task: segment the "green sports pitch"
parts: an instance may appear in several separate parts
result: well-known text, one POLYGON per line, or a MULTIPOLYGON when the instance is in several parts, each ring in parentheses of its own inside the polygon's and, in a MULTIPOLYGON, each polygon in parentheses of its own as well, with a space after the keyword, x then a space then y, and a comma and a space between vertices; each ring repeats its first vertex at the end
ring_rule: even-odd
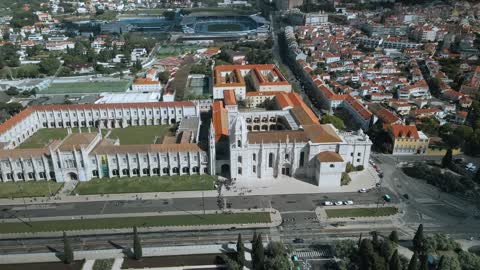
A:
POLYGON ((222 32, 237 31, 241 31, 243 30, 243 26, 241 24, 237 23, 221 23, 217 24, 209 24, 207 28, 208 31, 211 32, 222 32))
POLYGON ((126 80, 120 81, 113 81, 91 82, 86 82, 64 83, 53 83, 46 89, 41 91, 41 94, 65 94, 88 93, 116 92, 125 92, 130 85, 130 81, 126 80))

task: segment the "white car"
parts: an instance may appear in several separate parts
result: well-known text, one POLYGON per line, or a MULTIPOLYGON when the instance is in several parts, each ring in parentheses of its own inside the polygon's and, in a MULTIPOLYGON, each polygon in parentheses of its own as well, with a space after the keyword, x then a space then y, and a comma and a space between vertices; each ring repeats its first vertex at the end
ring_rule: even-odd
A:
POLYGON ((339 201, 335 202, 336 207, 337 206, 339 206, 343 205, 343 202, 342 201, 339 201))
POLYGON ((361 189, 357 191, 360 193, 366 193, 368 190, 365 188, 361 188, 361 189))
POLYGON ((332 206, 333 204, 333 203, 329 201, 325 201, 324 204, 326 206, 332 206))
POLYGON ((352 200, 346 200, 348 201, 344 201, 344 205, 353 205, 354 204, 352 200))

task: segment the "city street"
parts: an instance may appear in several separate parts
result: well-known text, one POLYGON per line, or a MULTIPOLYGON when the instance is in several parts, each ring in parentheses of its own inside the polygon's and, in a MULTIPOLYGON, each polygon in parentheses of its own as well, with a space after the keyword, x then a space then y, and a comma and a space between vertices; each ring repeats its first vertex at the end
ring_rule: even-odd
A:
MULTIPOLYGON (((419 224, 424 223, 426 233, 446 232, 456 239, 479 238, 480 216, 477 208, 462 199, 444 193, 420 180, 410 178, 403 174, 397 166, 402 161, 422 160, 426 157, 415 156, 398 158, 386 155, 374 155, 373 159, 382 168, 384 175, 381 192, 371 191, 367 193, 336 193, 259 196, 244 196, 224 197, 225 204, 237 209, 272 207, 281 211, 283 222, 281 226, 275 228, 255 230, 264 234, 265 239, 281 240, 291 244, 296 237, 304 240, 303 244, 293 244, 297 248, 306 248, 313 244, 326 243, 342 238, 355 238, 374 230, 386 235, 392 230, 398 230, 401 238, 409 239, 419 224), (385 193, 392 194, 393 202, 400 205, 400 213, 397 217, 390 219, 357 220, 353 218, 341 224, 332 220, 318 220, 315 214, 315 208, 322 205, 324 201, 353 200, 358 205, 375 204, 378 200, 378 196, 385 193), (403 194, 409 194, 409 200, 402 197, 403 194)), ((163 211, 188 211, 205 209, 210 210, 218 209, 216 198, 204 198, 205 206, 202 202, 202 198, 181 198, 175 199, 108 201, 27 205, 15 205, 4 207, 0 214, 1 218, 12 218, 12 213, 22 218, 37 217, 97 215, 121 213, 135 213, 163 211)), ((200 231, 153 233, 144 233, 142 236, 145 246, 161 246, 224 243, 235 241, 238 233, 242 233, 245 239, 251 238, 253 233, 251 229, 238 229, 229 231, 200 231)), ((31 237, 24 239, 0 239, 0 254, 9 254, 27 252, 47 252, 52 248, 61 248, 61 237, 36 238, 31 237)), ((112 234, 106 235, 73 236, 74 249, 79 250, 122 248, 131 244, 131 234, 112 234)))

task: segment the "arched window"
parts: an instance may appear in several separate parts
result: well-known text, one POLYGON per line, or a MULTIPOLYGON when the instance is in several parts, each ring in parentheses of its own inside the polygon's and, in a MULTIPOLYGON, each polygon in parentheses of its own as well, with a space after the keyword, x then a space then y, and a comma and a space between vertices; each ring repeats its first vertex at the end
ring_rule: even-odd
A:
POLYGON ((136 168, 132 170, 133 175, 138 175, 139 174, 139 170, 136 168))
POLYGON ((149 174, 149 169, 148 168, 144 168, 143 170, 143 174, 149 174))
POLYGON ((178 173, 179 171, 180 170, 176 167, 175 166, 172 170, 173 173, 178 173))
POLYGON ((128 169, 123 169, 122 172, 123 175, 128 175, 129 173, 128 169))
POLYGON ((169 172, 169 168, 163 168, 163 170, 162 170, 164 174, 168 174, 169 172))
POLYGON ((269 167, 273 167, 273 163, 274 155, 273 153, 269 153, 269 160, 268 161, 269 167))

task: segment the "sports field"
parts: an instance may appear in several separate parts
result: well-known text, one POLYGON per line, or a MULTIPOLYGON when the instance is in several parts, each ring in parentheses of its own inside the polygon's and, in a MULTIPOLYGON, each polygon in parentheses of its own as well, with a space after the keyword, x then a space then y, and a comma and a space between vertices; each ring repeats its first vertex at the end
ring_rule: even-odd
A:
POLYGON ((90 93, 113 92, 125 92, 129 86, 130 82, 126 80, 121 81, 114 81, 92 82, 86 82, 64 83, 52 83, 49 88, 41 91, 41 94, 63 94, 86 93, 90 93))
POLYGON ((208 31, 211 32, 221 32, 238 31, 242 31, 244 27, 240 24, 236 23, 220 23, 218 24, 209 24, 207 28, 208 31))

